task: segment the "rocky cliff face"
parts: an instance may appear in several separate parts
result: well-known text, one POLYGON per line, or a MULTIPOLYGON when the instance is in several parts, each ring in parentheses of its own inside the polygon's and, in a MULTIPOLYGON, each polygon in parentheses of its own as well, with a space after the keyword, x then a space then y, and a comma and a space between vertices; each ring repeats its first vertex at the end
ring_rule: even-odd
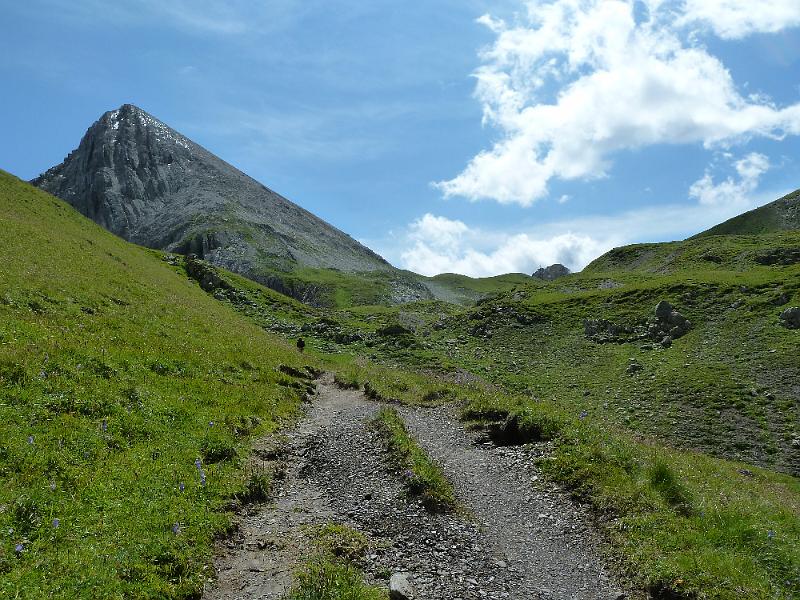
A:
POLYGON ((91 126, 77 148, 60 164, 33 180, 33 184, 67 201, 83 214, 125 239, 148 247, 195 254, 213 263, 261 281, 275 278, 275 272, 289 271, 299 266, 336 269, 347 272, 394 271, 385 260, 347 235, 239 171, 137 107, 128 104, 106 113, 91 126))
POLYGON ((559 263, 557 263, 546 267, 542 267, 536 270, 532 275, 534 277, 546 281, 553 281, 561 277, 568 276, 571 272, 567 267, 559 263))

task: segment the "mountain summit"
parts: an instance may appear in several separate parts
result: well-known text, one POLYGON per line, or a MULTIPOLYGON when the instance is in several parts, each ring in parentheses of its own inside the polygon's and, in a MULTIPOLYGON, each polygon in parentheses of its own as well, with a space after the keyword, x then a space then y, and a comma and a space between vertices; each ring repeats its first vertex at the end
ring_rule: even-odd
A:
POLYGON ((395 271, 388 262, 349 236, 246 175, 136 106, 126 104, 118 109, 106 113, 90 127, 78 146, 64 161, 32 181, 34 185, 67 201, 79 211, 112 232, 128 240, 148 247, 184 253, 194 253, 211 262, 277 288, 283 287, 275 275, 304 267, 353 272, 395 271))

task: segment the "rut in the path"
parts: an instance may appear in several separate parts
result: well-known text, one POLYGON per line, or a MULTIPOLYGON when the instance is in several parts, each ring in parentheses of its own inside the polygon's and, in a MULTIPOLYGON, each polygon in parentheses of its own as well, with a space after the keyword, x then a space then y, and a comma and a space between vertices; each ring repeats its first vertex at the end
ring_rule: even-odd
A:
POLYGON ((524 449, 502 449, 476 443, 474 436, 464 431, 448 408, 401 410, 409 428, 429 454, 441 464, 471 515, 430 515, 420 504, 406 500, 399 473, 393 471, 378 437, 368 423, 380 407, 358 392, 339 390, 328 377, 320 382, 319 392, 298 428, 292 432, 285 477, 278 487, 276 502, 242 518, 239 535, 228 543, 217 563, 218 582, 203 595, 207 600, 280 599, 290 584, 292 570, 308 551, 303 534, 304 524, 343 523, 368 534, 374 545, 361 565, 372 582, 384 583, 388 573, 408 572, 416 589, 415 600, 498 599, 616 599, 621 594, 598 558, 587 518, 561 494, 541 482, 524 449))

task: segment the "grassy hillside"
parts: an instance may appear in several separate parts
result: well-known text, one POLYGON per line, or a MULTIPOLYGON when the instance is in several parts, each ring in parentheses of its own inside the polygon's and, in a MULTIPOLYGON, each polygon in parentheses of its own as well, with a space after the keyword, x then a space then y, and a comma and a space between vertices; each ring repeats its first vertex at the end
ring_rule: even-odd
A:
POLYGON ((800 229, 800 189, 778 200, 733 218, 710 229, 696 236, 701 237, 717 235, 738 235, 759 234, 800 229))
MULTIPOLYGON (((626 248, 596 262, 591 270, 546 284, 518 285, 465 308, 441 302, 420 302, 398 307, 360 307, 307 315, 293 325, 324 358, 340 385, 363 388, 369 396, 414 404, 454 401, 462 405, 462 417, 502 443, 546 443, 540 463, 544 472, 594 509, 611 553, 636 585, 659 598, 740 599, 793 598, 800 594, 800 483, 796 477, 800 464, 798 331, 780 326, 778 316, 787 306, 800 304, 800 265, 755 260, 766 250, 795 247, 797 233, 774 236, 716 237, 707 242, 648 246, 647 259, 634 264, 639 248, 626 248), (667 344, 648 338, 636 339, 636 330, 652 317, 657 302, 667 299, 692 322, 690 329, 667 344), (585 334, 586 319, 603 319, 622 328, 618 338, 585 334), (697 258, 711 251, 722 257, 718 262, 697 258)), ((272 318, 273 305, 262 304, 255 286, 234 304, 267 328, 288 327, 272 318)))
POLYGON ((407 271, 398 270, 351 273, 329 269, 298 268, 281 273, 265 268, 262 274, 251 277, 256 281, 278 290, 311 306, 318 308, 345 309, 362 306, 390 306, 422 301, 437 300, 460 305, 468 305, 488 295, 512 289, 517 286, 531 283, 532 277, 522 274, 511 274, 494 277, 475 278, 454 274, 446 274, 433 277, 426 277, 407 271))
MULTIPOLYGON (((642 244, 636 244, 613 249, 588 265, 579 276, 570 280, 580 282, 589 278, 608 277, 607 287, 613 287, 619 278, 628 274, 649 275, 679 274, 695 280, 718 277, 721 272, 752 275, 759 271, 759 267, 788 266, 800 263, 800 230, 759 235, 737 235, 701 237, 679 242, 642 244)), ((771 272, 761 269, 762 274, 771 272)))
POLYGON ((672 244, 630 246, 610 252, 581 273, 546 283, 515 275, 484 281, 446 275, 430 279, 464 301, 474 294, 481 299, 466 306, 432 300, 396 306, 371 306, 383 284, 352 278, 341 286, 336 272, 303 274, 328 285, 340 310, 311 308, 239 276, 130 246, 80 217, 66 205, 0 173, 0 237, 7 259, 0 273, 0 597, 191 597, 207 577, 212 537, 227 527, 226 507, 264 493, 270 474, 247 468, 248 437, 273 430, 294 415, 308 380, 282 374, 310 363, 334 370, 341 385, 363 388, 371 397, 414 403, 459 402, 464 418, 504 443, 543 442, 542 470, 595 509, 610 552, 636 584, 663 598, 795 598, 800 592, 800 389, 800 332, 780 326, 778 316, 787 306, 800 305, 800 265, 794 258, 800 232, 757 236, 715 236, 672 244), (647 337, 647 323, 660 300, 669 300, 692 324, 668 343, 647 337), (301 334, 309 344, 305 357, 265 330, 293 339, 301 334), (600 333, 584 330, 584 319, 596 320, 600 333))
POLYGON ((467 305, 488 295, 509 290, 521 285, 530 285, 535 281, 530 275, 515 273, 483 278, 473 278, 457 274, 448 273, 426 278, 420 278, 425 285, 432 293, 435 299, 453 303, 467 305))
POLYGON ((228 528, 227 507, 264 494, 269 475, 245 467, 250 435, 268 433, 293 415, 308 383, 279 372, 280 363, 302 369, 304 362, 292 348, 204 292, 179 269, 166 263, 157 254, 133 246, 102 230, 60 201, 0 171, 0 244, 4 248, 0 277, 0 598, 64 598, 103 597, 174 598, 194 595, 208 577, 213 537, 228 528))
POLYGON ((408 367, 462 381, 477 379, 530 398, 553 399, 577 414, 585 410, 595 411, 603 421, 655 438, 673 447, 687 448, 796 474, 800 473, 800 373, 798 332, 781 326, 778 315, 789 306, 800 305, 800 263, 794 263, 794 249, 800 246, 800 231, 762 236, 719 236, 668 244, 636 245, 615 250, 594 262, 584 272, 549 283, 518 284, 466 308, 440 302, 420 302, 397 307, 356 307, 335 312, 308 313, 301 319, 275 320, 273 306, 261 310, 256 296, 243 307, 266 328, 308 337, 310 346, 326 353, 365 357, 379 363, 408 367), (657 340, 629 335, 607 340, 586 337, 584 319, 605 320, 609 326, 632 330, 646 326, 660 300, 667 300, 693 323, 689 331, 665 347, 657 340))

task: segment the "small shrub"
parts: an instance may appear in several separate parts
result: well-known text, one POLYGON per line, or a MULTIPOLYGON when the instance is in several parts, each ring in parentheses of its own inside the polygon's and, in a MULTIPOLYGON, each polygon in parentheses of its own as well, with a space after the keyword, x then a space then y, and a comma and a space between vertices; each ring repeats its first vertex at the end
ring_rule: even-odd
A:
POLYGON ((361 383, 356 373, 337 372, 334 376, 334 383, 339 387, 343 389, 361 389, 361 383))
POLYGON ((237 456, 237 452, 232 442, 224 436, 210 432, 201 443, 200 450, 205 462, 211 464, 231 460, 237 456))
POLYGON ((422 400, 427 403, 437 403, 444 402, 455 399, 457 395, 455 390, 452 388, 442 387, 429 391, 423 395, 422 400))
POLYGON ((250 473, 244 491, 239 496, 240 501, 247 504, 267 501, 270 497, 272 482, 272 477, 266 469, 260 468, 253 468, 250 473))
POLYGON ((261 424, 262 420, 256 416, 247 416, 241 415, 237 417, 226 416, 224 423, 233 435, 246 437, 253 434, 261 424))
POLYGON ((364 394, 370 399, 381 402, 387 399, 375 388, 371 382, 368 381, 364 383, 364 394))

